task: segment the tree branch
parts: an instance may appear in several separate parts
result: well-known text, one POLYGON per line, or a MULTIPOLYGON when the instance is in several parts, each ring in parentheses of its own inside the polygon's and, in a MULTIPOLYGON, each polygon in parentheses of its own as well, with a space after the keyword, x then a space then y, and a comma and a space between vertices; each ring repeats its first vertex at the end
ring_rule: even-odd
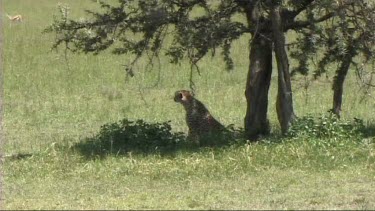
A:
POLYGON ((315 19, 311 21, 294 21, 287 24, 286 23, 285 30, 286 31, 290 29, 296 30, 298 29, 305 28, 313 24, 319 23, 324 21, 328 20, 333 17, 336 16, 336 13, 332 12, 329 13, 317 19, 315 19))
POLYGON ((308 6, 312 4, 315 0, 302 0, 300 4, 301 6, 295 10, 291 11, 289 10, 283 11, 283 19, 287 18, 288 19, 291 21, 302 12, 307 9, 308 6))
POLYGON ((255 8, 260 1, 261 0, 235 0, 235 1, 237 4, 238 5, 244 9, 246 16, 247 14, 247 19, 253 21, 251 22, 256 22, 259 17, 258 16, 257 11, 255 11, 255 8))

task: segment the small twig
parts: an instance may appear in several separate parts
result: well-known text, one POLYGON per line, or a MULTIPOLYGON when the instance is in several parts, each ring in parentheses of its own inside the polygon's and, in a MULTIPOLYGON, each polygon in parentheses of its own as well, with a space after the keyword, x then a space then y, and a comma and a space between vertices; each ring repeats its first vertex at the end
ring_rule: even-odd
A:
POLYGON ((193 80, 193 67, 192 65, 190 69, 189 82, 189 87, 193 95, 195 95, 195 84, 193 80))
POLYGON ((147 102, 144 97, 144 94, 142 90, 143 90, 140 85, 139 83, 138 88, 138 89, 141 99, 147 107, 149 106, 147 102))
POLYGON ((65 62, 67 66, 68 71, 71 72, 70 61, 69 63, 68 54, 68 50, 70 49, 68 45, 68 42, 65 42, 64 57, 65 62))

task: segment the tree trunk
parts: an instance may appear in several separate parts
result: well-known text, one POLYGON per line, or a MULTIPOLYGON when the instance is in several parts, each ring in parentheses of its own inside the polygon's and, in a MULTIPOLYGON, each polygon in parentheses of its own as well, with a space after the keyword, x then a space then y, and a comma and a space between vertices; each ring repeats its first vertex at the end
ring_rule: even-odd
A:
POLYGON ((253 37, 250 47, 251 48, 249 57, 250 61, 249 69, 247 78, 245 94, 247 102, 247 109, 244 123, 245 129, 246 137, 251 140, 255 140, 261 135, 265 135, 269 134, 270 130, 269 122, 267 118, 268 100, 268 93, 270 84, 272 69, 272 47, 271 42, 264 37, 258 34, 253 37))
POLYGON ((275 57, 276 57, 278 72, 278 89, 276 105, 276 109, 278 118, 281 128, 281 132, 284 134, 289 130, 290 124, 294 121, 295 117, 293 106, 292 92, 291 85, 289 69, 288 58, 285 48, 285 39, 281 17, 281 11, 280 6, 273 6, 271 10, 271 15, 273 36, 275 57))
POLYGON ((349 50, 348 52, 342 59, 340 67, 337 69, 335 77, 334 76, 333 86, 332 88, 334 92, 333 95, 333 107, 332 109, 333 113, 340 117, 342 104, 343 86, 344 82, 350 66, 350 64, 352 60, 352 55, 349 50))
POLYGON ((255 29, 252 35, 252 39, 250 43, 250 50, 249 59, 250 61, 246 85, 245 95, 247 102, 247 107, 245 119, 244 118, 245 134, 246 138, 253 141, 258 139, 262 135, 268 135, 270 132, 270 126, 267 118, 268 102, 268 94, 270 85, 272 70, 272 47, 271 34, 268 28, 268 23, 260 16, 259 7, 256 6, 258 1, 242 1, 240 2, 245 11, 249 28, 255 29))

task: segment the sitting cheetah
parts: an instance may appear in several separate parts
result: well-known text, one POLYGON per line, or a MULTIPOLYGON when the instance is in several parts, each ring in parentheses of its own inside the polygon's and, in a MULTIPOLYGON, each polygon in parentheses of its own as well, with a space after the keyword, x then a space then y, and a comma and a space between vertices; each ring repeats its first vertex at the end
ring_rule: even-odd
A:
POLYGON ((188 139, 193 139, 191 140, 197 141, 205 135, 215 134, 218 132, 225 130, 225 127, 214 118, 207 109, 204 104, 195 98, 189 91, 185 90, 175 91, 174 101, 181 103, 184 107, 186 111, 186 122, 188 126, 189 130, 188 135, 188 139))

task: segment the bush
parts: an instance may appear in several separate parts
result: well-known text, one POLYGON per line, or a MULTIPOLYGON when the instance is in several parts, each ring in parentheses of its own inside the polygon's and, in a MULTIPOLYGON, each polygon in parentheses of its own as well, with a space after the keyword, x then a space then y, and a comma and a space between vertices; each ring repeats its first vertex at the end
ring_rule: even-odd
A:
POLYGON ((101 126, 100 132, 95 136, 77 144, 76 148, 83 154, 92 156, 93 155, 121 154, 125 154, 130 151, 142 152, 147 153, 163 150, 169 150, 174 148, 179 143, 186 142, 183 133, 172 133, 170 122, 156 123, 148 123, 142 120, 132 121, 124 119, 116 123, 112 123, 101 126))
POLYGON ((287 135, 289 138, 298 137, 303 137, 323 139, 334 139, 341 138, 339 139, 348 138, 360 138, 364 136, 365 126, 363 120, 355 118, 351 121, 341 120, 336 115, 331 112, 327 113, 329 114, 325 114, 320 117, 316 118, 312 116, 305 116, 296 120, 292 125, 287 135))
POLYGON ((233 125, 229 125, 223 133, 213 134, 202 139, 199 145, 194 142, 187 140, 184 134, 180 132, 176 133, 172 133, 170 122, 156 123, 148 123, 142 120, 131 121, 127 119, 124 119, 118 122, 106 124, 102 126, 98 134, 92 137, 84 139, 82 142, 75 144, 73 148, 77 150, 86 157, 102 157, 110 154, 119 155, 124 155, 129 152, 142 153, 147 153, 172 152, 183 149, 186 150, 190 150, 200 146, 201 147, 207 147, 220 146, 238 143, 244 132, 240 129, 235 129, 233 125))

